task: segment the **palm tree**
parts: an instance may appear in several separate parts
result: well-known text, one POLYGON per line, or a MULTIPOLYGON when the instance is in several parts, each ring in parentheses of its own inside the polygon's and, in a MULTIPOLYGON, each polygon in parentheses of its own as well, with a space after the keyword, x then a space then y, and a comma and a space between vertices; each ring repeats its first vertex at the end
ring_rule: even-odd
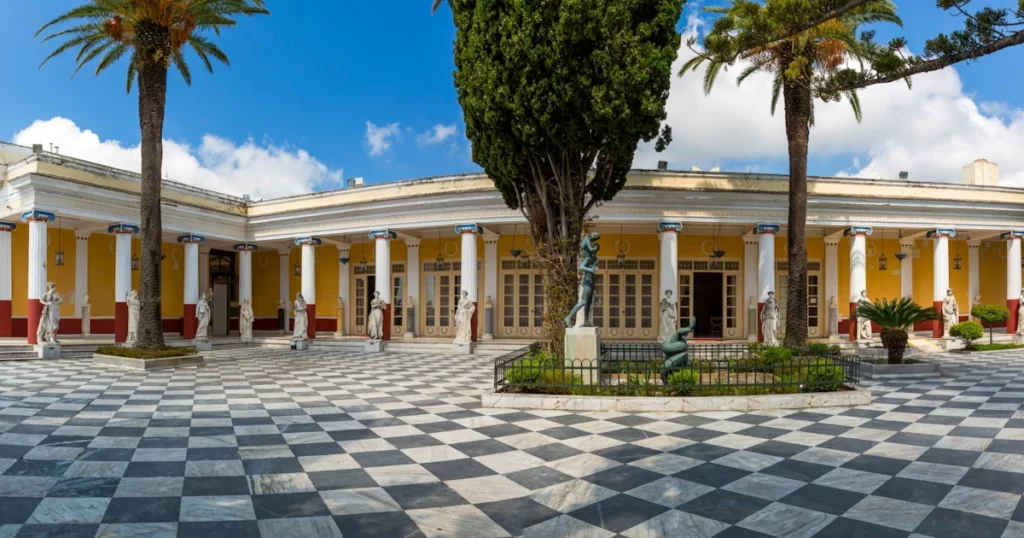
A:
POLYGON ((146 349, 164 348, 161 318, 161 253, 162 233, 161 210, 162 133, 164 121, 168 68, 173 64, 187 84, 191 84, 191 75, 184 53, 186 46, 192 49, 209 72, 213 71, 211 59, 229 65, 228 57, 210 38, 209 33, 219 36, 221 29, 235 25, 237 16, 269 14, 264 6, 265 0, 87 0, 83 5, 74 8, 44 25, 35 36, 49 30, 42 42, 58 39, 64 40, 41 64, 72 49, 77 49, 75 73, 94 60, 99 59, 95 69, 97 75, 127 55, 129 59, 127 70, 127 90, 129 94, 137 78, 139 91, 139 117, 141 132, 141 176, 140 219, 142 235, 142 254, 140 268, 141 303, 137 346, 146 349))
MULTIPOLYGON (((710 93, 718 73, 737 59, 750 63, 737 78, 738 85, 755 73, 768 71, 773 77, 771 111, 774 115, 780 94, 783 99, 789 158, 789 180, 787 316, 784 341, 787 346, 804 346, 808 340, 806 223, 807 207, 807 166, 810 129, 814 123, 814 98, 834 100, 839 97, 816 91, 815 82, 842 69, 849 61, 860 62, 877 56, 878 51, 868 39, 857 40, 857 30, 864 24, 883 22, 903 25, 890 0, 870 0, 835 17, 806 28, 786 17, 787 11, 769 11, 767 17, 760 9, 752 10, 749 0, 732 0, 729 6, 708 7, 704 10, 721 16, 705 39, 705 48, 713 53, 699 52, 680 69, 680 76, 707 63, 703 79, 705 92, 710 93), (748 30, 752 33, 763 33, 766 23, 778 35, 787 36, 764 45, 747 48, 736 37, 748 30), (715 54, 724 48, 733 49, 737 54, 715 54)), ((861 121, 861 107, 855 90, 841 92, 850 101, 856 120, 861 121)))
POLYGON ((901 364, 908 339, 907 331, 912 329, 917 323, 934 320, 938 315, 935 309, 931 307, 923 307, 915 303, 908 297, 902 297, 897 299, 890 299, 880 298, 871 303, 864 302, 859 305, 856 312, 857 316, 868 320, 880 326, 882 330, 880 335, 883 346, 887 349, 889 364, 901 364))

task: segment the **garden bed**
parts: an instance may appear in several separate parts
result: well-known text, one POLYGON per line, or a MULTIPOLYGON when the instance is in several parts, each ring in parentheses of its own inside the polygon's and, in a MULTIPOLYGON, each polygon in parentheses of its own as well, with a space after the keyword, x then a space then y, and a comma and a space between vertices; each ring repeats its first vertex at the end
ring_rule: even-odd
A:
POLYGON ((903 364, 889 364, 886 358, 863 358, 861 366, 862 375, 866 378, 877 379, 920 378, 937 377, 941 375, 939 363, 920 358, 904 359, 903 364))
POLYGON ((176 347, 153 351, 125 347, 105 346, 98 349, 93 356, 95 363, 147 371, 199 364, 204 362, 203 356, 196 353, 196 349, 192 347, 176 347))
POLYGON ((727 411, 746 412, 762 410, 869 405, 871 401, 870 390, 844 390, 836 392, 759 395, 748 395, 685 397, 562 395, 540 394, 514 394, 492 391, 482 395, 482 406, 488 408, 537 409, 575 411, 652 412, 680 412, 685 413, 709 411, 727 411))

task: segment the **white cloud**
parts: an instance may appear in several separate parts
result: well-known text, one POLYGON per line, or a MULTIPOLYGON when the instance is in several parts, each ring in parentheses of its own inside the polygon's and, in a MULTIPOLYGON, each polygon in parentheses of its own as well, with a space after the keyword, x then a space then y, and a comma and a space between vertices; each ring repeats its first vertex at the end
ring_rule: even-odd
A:
MULTIPOLYGON (((1024 123, 1024 109, 1004 103, 977 102, 965 90, 956 69, 948 69, 914 77, 912 91, 903 82, 871 87, 860 92, 864 122, 857 124, 848 103, 816 103, 816 124, 810 135, 810 153, 816 157, 849 159, 850 167, 844 170, 810 170, 812 174, 840 174, 867 177, 896 178, 900 170, 909 170, 911 180, 960 182, 963 166, 981 157, 1000 164, 1001 184, 1024 186, 1024 123)), ((702 87, 703 68, 677 78, 678 69, 694 54, 685 45, 686 37, 695 33, 702 23, 691 16, 673 71, 672 89, 667 103, 668 123, 673 129, 674 141, 664 153, 655 152, 652 144, 641 144, 635 159, 635 167, 653 168, 658 160, 668 160, 671 168, 686 169, 694 165, 707 169, 723 162, 787 158, 782 99, 774 117, 770 113, 771 77, 764 73, 751 76, 738 88, 735 79, 745 66, 739 65, 719 74, 711 94, 705 97, 702 87)))
POLYGON ((417 136, 417 142, 421 145, 431 145, 438 144, 454 136, 458 133, 458 128, 455 124, 450 125, 436 124, 435 126, 423 133, 417 136))
MULTIPOLYGON (((166 139, 163 144, 164 158, 163 168, 168 179, 223 193, 238 195, 249 194, 255 199, 294 195, 340 186, 342 169, 333 170, 309 154, 305 150, 275 145, 267 140, 257 144, 251 137, 241 144, 207 133, 198 147, 166 139)), ((140 171, 141 159, 140 146, 128 146, 117 140, 103 139, 92 131, 83 129, 67 118, 55 117, 48 120, 38 120, 13 136, 14 143, 29 146, 35 143, 58 146, 61 154, 135 172, 140 171)))
POLYGON ((393 146, 393 139, 400 137, 400 130, 399 123, 397 122, 382 126, 378 126, 367 120, 365 139, 369 147, 369 155, 373 157, 385 154, 393 146))

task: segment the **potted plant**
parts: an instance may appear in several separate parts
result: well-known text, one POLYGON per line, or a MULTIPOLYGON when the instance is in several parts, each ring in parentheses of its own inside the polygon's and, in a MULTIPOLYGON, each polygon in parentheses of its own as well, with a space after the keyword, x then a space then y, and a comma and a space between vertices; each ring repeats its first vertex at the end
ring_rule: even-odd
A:
POLYGON ((888 364, 902 364, 904 354, 908 340, 908 330, 912 330, 915 324, 936 319, 938 315, 934 308, 921 306, 915 303, 908 296, 896 299, 879 298, 872 303, 862 303, 857 307, 856 316, 867 319, 881 327, 881 340, 888 353, 888 364))
POLYGON ((990 344, 993 344, 993 337, 992 328, 994 324, 1006 322, 1010 316, 1009 310, 1006 306, 998 305, 978 304, 973 307, 971 311, 971 315, 979 319, 989 331, 990 339, 990 344))

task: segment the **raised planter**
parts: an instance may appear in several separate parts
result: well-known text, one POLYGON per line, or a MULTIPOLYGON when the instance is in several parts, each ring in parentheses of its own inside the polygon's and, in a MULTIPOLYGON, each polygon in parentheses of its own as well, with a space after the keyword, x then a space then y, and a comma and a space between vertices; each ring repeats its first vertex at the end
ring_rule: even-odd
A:
POLYGON ((482 406, 488 408, 537 409, 573 411, 654 412, 681 412, 686 413, 710 411, 737 411, 742 412, 763 410, 867 405, 871 403, 871 391, 858 389, 832 392, 742 396, 672 397, 648 397, 590 396, 508 393, 490 391, 482 395, 482 406))
POLYGON ((146 371, 171 368, 183 366, 202 364, 204 360, 202 355, 194 355, 175 357, 148 359, 141 359, 98 354, 93 353, 93 358, 96 363, 146 371))
POLYGON ((917 359, 911 359, 915 362, 899 364, 887 364, 885 358, 879 359, 864 358, 861 363, 861 376, 870 379, 928 378, 941 376, 940 363, 917 359))

